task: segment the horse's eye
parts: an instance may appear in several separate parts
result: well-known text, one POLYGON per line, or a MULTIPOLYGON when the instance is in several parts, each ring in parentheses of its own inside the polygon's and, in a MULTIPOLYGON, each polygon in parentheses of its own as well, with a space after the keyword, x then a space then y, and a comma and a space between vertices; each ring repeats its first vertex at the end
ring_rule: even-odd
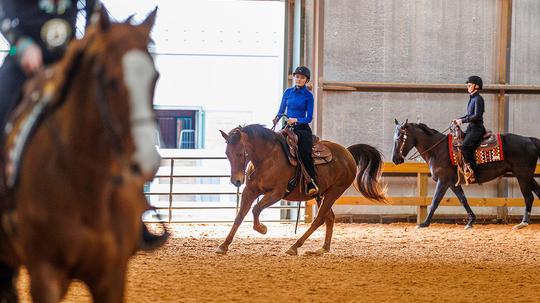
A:
POLYGON ((107 82, 107 86, 110 87, 111 90, 117 90, 118 88, 118 83, 117 79, 111 78, 113 79, 108 79, 107 82))

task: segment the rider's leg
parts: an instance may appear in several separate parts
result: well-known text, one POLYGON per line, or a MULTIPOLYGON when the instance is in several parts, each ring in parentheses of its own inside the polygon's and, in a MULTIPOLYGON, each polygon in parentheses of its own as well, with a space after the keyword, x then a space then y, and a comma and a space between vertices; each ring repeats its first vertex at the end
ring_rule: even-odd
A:
POLYGON ((308 185, 308 195, 315 195, 318 191, 317 181, 316 183, 317 177, 312 156, 312 150, 313 140, 311 128, 306 124, 304 124, 295 126, 295 132, 298 136, 298 149, 300 154, 301 160, 304 165, 305 169, 312 179, 313 183, 308 185))
POLYGON ((479 129, 474 127, 468 127, 465 138, 463 142, 463 146, 462 146, 464 161, 469 164, 475 175, 478 179, 478 172, 476 163, 474 155, 474 152, 478 144, 481 140, 483 133, 483 129, 479 129))
POLYGON ((16 61, 14 57, 8 55, 5 59, 0 69, 0 136, 3 137, 4 131, 4 127, 10 113, 20 101, 21 92, 26 76, 16 61))

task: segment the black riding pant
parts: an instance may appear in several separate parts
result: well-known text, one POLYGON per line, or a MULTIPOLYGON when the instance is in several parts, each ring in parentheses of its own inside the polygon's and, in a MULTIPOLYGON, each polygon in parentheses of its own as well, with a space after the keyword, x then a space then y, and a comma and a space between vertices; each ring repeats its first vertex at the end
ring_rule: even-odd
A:
POLYGON ((3 137, 4 133, 4 128, 10 114, 20 101, 22 91, 22 87, 27 77, 26 76, 16 61, 14 57, 10 56, 5 58, 4 62, 0 68, 0 131, 0 136, 3 137))
POLYGON ((298 138, 298 149, 302 163, 303 163, 307 172, 312 178, 316 182, 317 178, 313 160, 312 155, 312 151, 313 139, 312 130, 308 124, 298 124, 294 127, 294 131, 298 138))
POLYGON ((476 167, 476 163, 474 155, 475 150, 481 141, 483 135, 485 131, 483 125, 478 125, 472 126, 470 124, 466 131, 465 136, 462 147, 463 155, 465 162, 470 164, 474 170, 476 167))

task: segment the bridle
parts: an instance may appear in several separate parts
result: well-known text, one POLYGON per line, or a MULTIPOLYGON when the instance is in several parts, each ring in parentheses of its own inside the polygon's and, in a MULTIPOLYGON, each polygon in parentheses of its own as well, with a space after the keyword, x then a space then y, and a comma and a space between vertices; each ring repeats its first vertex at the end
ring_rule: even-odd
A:
MULTIPOLYGON (((244 177, 246 174, 247 164, 251 161, 249 158, 249 154, 246 149, 245 145, 243 143, 239 142, 242 146, 242 158, 240 161, 244 163, 243 172, 244 170, 244 177)), ((229 136, 240 136, 241 130, 242 132, 242 128, 243 127, 239 126, 235 128, 230 132, 229 136)), ((230 137, 229 140, 226 140, 227 145, 230 144, 230 137)))
MULTIPOLYGON (((445 136, 430 147, 422 152, 417 151, 406 160, 414 160, 419 157, 423 155, 437 146, 444 141, 447 140, 446 136, 445 136)), ((403 155, 403 151, 406 141, 408 137, 407 130, 401 127, 400 128, 400 134, 402 135, 397 138, 403 137, 403 139, 401 142, 399 149, 399 156, 403 159, 405 160, 405 156, 403 155)), ((449 127, 442 131, 443 136, 445 134, 444 133, 452 128, 452 123, 449 127)))

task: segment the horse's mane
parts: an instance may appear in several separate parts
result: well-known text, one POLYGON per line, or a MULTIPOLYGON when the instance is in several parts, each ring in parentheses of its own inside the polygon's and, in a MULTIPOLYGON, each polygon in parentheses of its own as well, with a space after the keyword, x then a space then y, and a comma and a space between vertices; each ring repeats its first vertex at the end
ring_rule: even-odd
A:
POLYGON ((433 135, 440 134, 440 132, 427 126, 426 124, 422 123, 414 124, 416 123, 410 123, 414 125, 415 125, 426 134, 429 135, 433 135))
POLYGON ((245 126, 239 126, 231 130, 229 133, 228 143, 235 144, 239 142, 241 137, 241 132, 246 133, 250 139, 259 138, 266 142, 274 142, 276 136, 275 132, 259 124, 253 124, 245 126))
POLYGON ((261 139, 266 142, 274 142, 276 137, 276 133, 273 131, 259 124, 250 124, 252 125, 248 125, 241 128, 241 131, 245 133, 251 138, 257 138, 261 139))

